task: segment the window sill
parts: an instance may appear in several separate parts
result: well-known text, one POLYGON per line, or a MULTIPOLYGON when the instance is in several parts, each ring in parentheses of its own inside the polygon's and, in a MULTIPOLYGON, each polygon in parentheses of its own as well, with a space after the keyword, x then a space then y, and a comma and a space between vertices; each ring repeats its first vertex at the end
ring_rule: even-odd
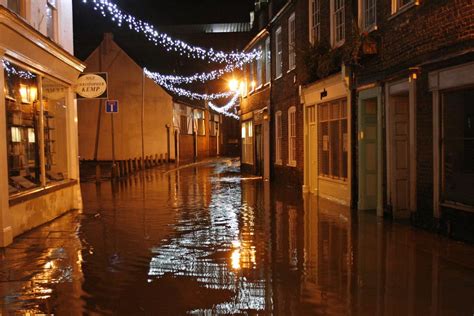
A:
POLYGON ((449 201, 445 201, 440 203, 441 206, 445 207, 462 211, 474 213, 474 207, 472 206, 467 205, 449 201))
POLYGON ((340 41, 336 43, 335 42, 332 46, 332 49, 336 49, 344 45, 345 41, 345 39, 340 41))
POLYGON ((48 185, 45 187, 41 187, 11 195, 9 199, 9 206, 13 206, 35 199, 46 195, 78 184, 78 180, 66 180, 48 185))
POLYGON ((277 160, 275 163, 275 165, 277 165, 281 166, 282 165, 282 161, 281 160, 277 160))
POLYGON ((296 66, 294 66, 294 67, 288 70, 287 73, 287 74, 290 73, 296 69, 296 66))
POLYGON ((324 176, 318 176, 319 180, 324 180, 330 182, 341 184, 347 185, 348 184, 347 180, 342 179, 338 179, 324 176))
POLYGON ((281 73, 280 75, 274 78, 275 81, 283 77, 281 73))
POLYGON ((389 21, 393 19, 411 9, 414 7, 418 6, 418 1, 414 1, 414 2, 407 4, 404 6, 400 8, 395 12, 394 11, 390 17, 388 17, 388 19, 389 21))
POLYGON ((291 162, 286 165, 289 167, 296 167, 297 165, 297 163, 295 162, 291 162))
POLYGON ((373 25, 363 28, 363 33, 370 33, 378 30, 378 26, 375 24, 371 24, 373 25))

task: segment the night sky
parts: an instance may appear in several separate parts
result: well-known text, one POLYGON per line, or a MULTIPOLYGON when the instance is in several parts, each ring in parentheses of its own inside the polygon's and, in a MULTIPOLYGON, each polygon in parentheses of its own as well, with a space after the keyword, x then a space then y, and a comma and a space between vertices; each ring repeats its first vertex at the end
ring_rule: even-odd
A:
MULTIPOLYGON (((172 34, 166 26, 175 25, 204 24, 216 23, 249 22, 250 18, 250 13, 254 8, 254 0, 174 0, 170 1, 158 0, 113 0, 124 12, 129 13, 140 19, 152 23, 159 31, 161 26, 166 29, 166 33, 177 39, 181 39, 188 43, 206 48, 212 48, 226 51, 241 50, 252 35, 245 33, 239 35, 179 34, 172 34)), ((128 26, 116 27, 109 17, 105 18, 92 8, 92 4, 85 4, 80 0, 73 0, 74 10, 74 36, 75 56, 84 61, 88 56, 101 42, 104 32, 112 32, 118 45, 141 66, 166 74, 188 75, 197 72, 208 71, 222 67, 222 65, 205 63, 171 54, 160 47, 152 44, 143 36, 128 29, 128 26)), ((224 83, 220 81, 206 86, 192 87, 199 90, 208 89, 209 92, 221 90, 224 83)))

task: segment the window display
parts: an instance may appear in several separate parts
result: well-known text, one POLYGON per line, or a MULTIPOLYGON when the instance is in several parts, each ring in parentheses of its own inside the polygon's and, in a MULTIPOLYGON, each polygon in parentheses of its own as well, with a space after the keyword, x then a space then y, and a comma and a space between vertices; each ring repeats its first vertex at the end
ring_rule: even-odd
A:
POLYGON ((33 188, 38 187, 41 181, 40 172, 39 150, 37 140, 39 131, 38 127, 40 110, 39 103, 37 99, 38 91, 38 78, 19 67, 9 64, 5 71, 5 98, 7 125, 7 152, 9 179, 9 189, 10 193, 14 193, 33 188))

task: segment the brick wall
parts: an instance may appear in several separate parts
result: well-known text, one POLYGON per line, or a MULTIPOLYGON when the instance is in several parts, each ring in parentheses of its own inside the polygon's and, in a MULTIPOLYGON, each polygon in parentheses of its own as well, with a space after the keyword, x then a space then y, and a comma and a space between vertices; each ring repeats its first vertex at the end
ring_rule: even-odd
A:
POLYGON ((271 159, 272 179, 276 182, 283 182, 301 187, 303 183, 304 157, 304 153, 303 134, 304 130, 303 121, 303 108, 300 103, 299 90, 299 86, 303 84, 308 76, 304 60, 304 52, 309 48, 308 19, 308 14, 309 4, 308 0, 299 0, 293 2, 275 22, 271 27, 272 66, 273 74, 276 66, 275 59, 275 30, 281 26, 282 30, 282 59, 283 63, 282 72, 282 77, 275 80, 274 75, 272 79, 271 96, 271 111, 272 115, 271 128, 272 133, 271 142, 271 159), (288 162, 288 109, 293 106, 296 106, 296 137, 297 159, 296 167, 287 166, 288 162), (288 72, 289 67, 288 50, 288 19, 294 11, 295 15, 296 37, 296 68, 288 72), (282 111, 282 165, 275 165, 275 112, 282 111))

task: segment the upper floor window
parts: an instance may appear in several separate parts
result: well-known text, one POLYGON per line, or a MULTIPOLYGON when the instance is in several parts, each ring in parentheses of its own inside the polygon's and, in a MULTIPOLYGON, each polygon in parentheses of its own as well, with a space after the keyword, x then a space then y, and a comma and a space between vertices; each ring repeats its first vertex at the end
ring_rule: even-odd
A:
POLYGON ((415 0, 392 0, 392 14, 395 13, 401 9, 413 3, 415 3, 415 0))
POLYGON ((292 166, 296 166, 296 153, 297 155, 296 148, 296 109, 293 105, 288 111, 288 144, 289 156, 288 165, 292 166))
POLYGON ((56 40, 56 36, 57 30, 56 31, 57 23, 57 1, 55 0, 47 0, 46 11, 45 17, 46 19, 46 34, 50 39, 55 40, 56 40))
POLYGON ((295 17, 295 13, 293 13, 290 17, 288 21, 288 38, 289 66, 289 70, 295 69, 296 65, 296 30, 295 17))
POLYGON ((345 38, 345 11, 344 0, 331 0, 331 38, 333 47, 343 45, 345 38))
POLYGON ((12 11, 20 15, 22 15, 22 0, 8 0, 7 3, 7 8, 12 11))
POLYGON ((282 163, 282 113, 281 111, 277 111, 275 115, 275 163, 281 165, 282 163))
POLYGON ((271 54, 270 37, 267 37, 265 43, 265 63, 266 61, 265 68, 265 83, 269 83, 271 80, 271 54))
POLYGON ((320 8, 321 0, 310 0, 310 39, 309 39, 311 44, 315 44, 319 40, 320 36, 320 8))
MULTIPOLYGON (((257 78, 256 83, 257 87, 259 87, 263 85, 263 66, 264 60, 265 59, 261 58, 257 60, 257 78)), ((263 48, 260 45, 259 49, 261 52, 263 48)))
POLYGON ((372 28, 375 27, 376 23, 376 0, 362 0, 361 5, 361 25, 364 30, 367 30, 372 28))
POLYGON ((278 28, 275 33, 275 50, 276 54, 275 59, 275 78, 278 78, 282 76, 282 33, 281 27, 278 27, 278 28))

